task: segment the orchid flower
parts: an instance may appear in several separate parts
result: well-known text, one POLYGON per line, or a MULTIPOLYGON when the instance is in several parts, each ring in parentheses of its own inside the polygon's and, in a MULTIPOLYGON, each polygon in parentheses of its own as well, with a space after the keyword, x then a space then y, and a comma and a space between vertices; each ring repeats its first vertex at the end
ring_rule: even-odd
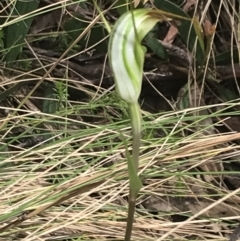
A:
POLYGON ((108 50, 110 67, 113 73, 117 92, 122 99, 128 103, 133 135, 133 146, 132 157, 130 157, 126 147, 130 185, 129 202, 127 226, 125 236, 125 241, 130 241, 134 217, 135 205, 138 193, 142 186, 138 173, 139 153, 141 136, 142 122, 141 111, 138 103, 138 99, 142 88, 143 68, 144 60, 146 49, 141 43, 142 40, 145 36, 154 26, 159 20, 170 20, 166 18, 174 18, 174 17, 186 19, 186 18, 162 11, 149 9, 139 9, 127 12, 119 18, 111 31, 108 50))

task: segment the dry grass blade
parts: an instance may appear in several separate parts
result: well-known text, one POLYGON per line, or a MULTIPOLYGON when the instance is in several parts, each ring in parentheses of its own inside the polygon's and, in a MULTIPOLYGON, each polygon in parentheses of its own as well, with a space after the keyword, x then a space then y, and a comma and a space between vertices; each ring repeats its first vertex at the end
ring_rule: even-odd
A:
MULTIPOLYGON (((51 203, 44 206, 40 207, 33 211, 28 211, 29 213, 20 215, 17 220, 8 224, 4 227, 0 228, 0 233, 2 232, 6 232, 9 228, 13 228, 16 227, 23 222, 35 216, 40 214, 44 211, 52 207, 52 206, 59 205, 63 202, 66 201, 71 198, 75 197, 75 196, 88 191, 92 189, 97 187, 105 181, 101 181, 96 183, 95 183, 87 185, 88 186, 81 187, 76 190, 74 190, 69 193, 65 196, 62 197, 57 200, 55 200, 51 203)), ((71 186, 71 188, 72 190, 74 186, 71 186)))
MULTIPOLYGON (((36 11, 16 17, 9 15, 6 22, 1 22, 0 41, 1 62, 0 95, 0 240, 45 241, 59 240, 64 241, 94 240, 99 241, 123 241, 127 215, 128 193, 128 177, 124 146, 120 138, 120 132, 125 137, 131 153, 131 133, 126 105, 111 91, 114 87, 111 73, 105 57, 106 53, 101 44, 109 39, 106 34, 104 39, 91 42, 97 28, 102 30, 103 24, 93 3, 89 1, 73 1, 41 0, 40 7, 36 11), (59 19, 54 21, 55 26, 33 25, 26 37, 22 52, 12 69, 5 66, 4 57, 8 50, 3 48, 4 40, 2 34, 9 25, 34 15, 39 22, 46 16, 50 16, 55 11, 61 12, 59 19), (72 31, 66 29, 64 23, 73 18, 79 21, 72 31), (70 37, 73 31, 79 33, 76 37, 70 37), (80 25, 81 31, 77 31, 80 25)), ((190 51, 177 34, 171 44, 163 42, 170 28, 169 22, 159 23, 156 32, 156 39, 167 51, 169 59, 161 60, 150 51, 146 57, 146 70, 140 102, 144 121, 140 154, 139 171, 143 186, 137 201, 135 223, 132 237, 132 241, 181 240, 192 240, 235 241, 239 239, 240 199, 240 184, 239 82, 240 73, 239 62, 239 5, 238 1, 186 1, 185 6, 193 4, 187 13, 191 16, 196 15, 205 28, 204 37, 209 46, 203 66, 194 66, 196 57, 195 51, 190 51), (188 83, 189 65, 191 65, 191 75, 199 88, 191 91, 194 104, 177 111, 175 101, 180 88, 188 83), (211 39, 206 39, 207 35, 211 35, 211 39)), ((95 1, 111 25, 118 17, 117 4, 113 10, 109 1, 95 1)), ((1 15, 16 2, 1 1, 0 8, 1 15)), ((143 1, 135 0, 135 5, 146 3, 145 7, 154 7, 153 1, 143 1)), ((176 5, 183 1, 167 1, 176 5)))

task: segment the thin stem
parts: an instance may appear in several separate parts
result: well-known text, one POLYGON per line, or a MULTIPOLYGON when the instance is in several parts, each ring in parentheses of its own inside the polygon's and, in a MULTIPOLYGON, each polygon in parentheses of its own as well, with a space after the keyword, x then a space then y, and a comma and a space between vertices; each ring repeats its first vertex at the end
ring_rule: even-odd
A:
POLYGON ((127 225, 125 235, 125 239, 123 240, 128 241, 132 240, 131 239, 133 224, 134 220, 135 206, 136 202, 136 198, 137 196, 132 194, 130 188, 129 199, 128 214, 127 221, 127 225))
POLYGON ((138 172, 139 158, 139 153, 141 136, 142 122, 141 110, 140 109, 138 103, 134 104, 130 104, 129 107, 129 111, 131 119, 132 130, 133 138, 133 145, 132 143, 133 150, 132 155, 132 159, 136 172, 138 172))
MULTIPOLYGON (((131 121, 133 138, 133 142, 132 147, 133 147, 132 156, 133 167, 134 167, 136 173, 138 172, 139 160, 140 138, 141 140, 141 112, 138 103, 134 103, 136 104, 131 104, 129 105, 129 109, 131 121)), ((125 235, 125 241, 130 241, 131 239, 132 230, 133 226, 135 209, 136 200, 139 190, 139 189, 134 187, 134 184, 130 181, 129 202, 128 212, 127 225, 125 235)))

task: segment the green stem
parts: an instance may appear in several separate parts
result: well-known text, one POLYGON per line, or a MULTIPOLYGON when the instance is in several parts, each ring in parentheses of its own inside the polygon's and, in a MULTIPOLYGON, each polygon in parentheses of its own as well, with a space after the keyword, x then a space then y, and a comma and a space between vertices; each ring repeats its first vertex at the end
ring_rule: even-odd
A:
POLYGON ((141 136, 142 122, 141 110, 140 109, 138 103, 134 104, 129 104, 129 111, 131 119, 132 130, 133 138, 133 145, 132 143, 133 150, 132 155, 132 159, 136 172, 138 172, 139 158, 139 153, 141 136))
POLYGON ((127 225, 125 235, 125 239, 123 240, 128 241, 132 240, 131 239, 133 225, 134 219, 135 207, 137 195, 133 195, 131 192, 131 188, 130 190, 129 195, 129 203, 128 210, 127 225))
MULTIPOLYGON (((139 161, 139 154, 141 135, 141 112, 138 103, 134 103, 136 104, 131 104, 129 105, 129 109, 131 121, 133 138, 133 142, 132 147, 133 147, 132 154, 132 159, 134 171, 137 175, 138 171, 139 161)), ((129 201, 128 214, 126 231, 125 234, 125 241, 130 241, 131 239, 132 230, 133 226, 134 219, 135 207, 137 197, 139 190, 131 180, 131 178, 130 177, 130 182, 129 201)))

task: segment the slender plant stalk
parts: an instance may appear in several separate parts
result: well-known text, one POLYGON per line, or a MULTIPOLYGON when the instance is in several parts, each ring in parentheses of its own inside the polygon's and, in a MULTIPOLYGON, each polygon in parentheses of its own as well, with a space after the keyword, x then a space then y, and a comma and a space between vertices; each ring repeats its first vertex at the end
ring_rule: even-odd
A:
POLYGON ((129 198, 128 210, 127 225, 125 235, 125 239, 123 240, 128 241, 132 240, 131 239, 133 224, 134 220, 134 216, 135 210, 136 200, 137 196, 131 192, 131 188, 130 187, 129 198))
MULTIPOLYGON (((133 137, 133 141, 132 148, 133 146, 132 155, 132 160, 133 167, 136 174, 138 172, 139 160, 140 143, 141 137, 141 131, 142 127, 141 120, 142 120, 141 113, 138 103, 133 103, 135 104, 129 104, 129 112, 131 119, 132 131, 133 137)), ((140 189, 136 189, 136 187, 134 187, 134 183, 130 180, 129 203, 128 212, 127 225, 125 235, 125 241, 130 241, 131 239, 132 230, 133 226, 136 201, 140 189)))
POLYGON ((142 120, 141 111, 138 103, 132 103, 134 104, 129 104, 129 111, 131 122, 133 138, 133 142, 132 146, 133 148, 132 159, 135 170, 138 172, 139 158, 139 152, 141 136, 142 124, 142 120))

